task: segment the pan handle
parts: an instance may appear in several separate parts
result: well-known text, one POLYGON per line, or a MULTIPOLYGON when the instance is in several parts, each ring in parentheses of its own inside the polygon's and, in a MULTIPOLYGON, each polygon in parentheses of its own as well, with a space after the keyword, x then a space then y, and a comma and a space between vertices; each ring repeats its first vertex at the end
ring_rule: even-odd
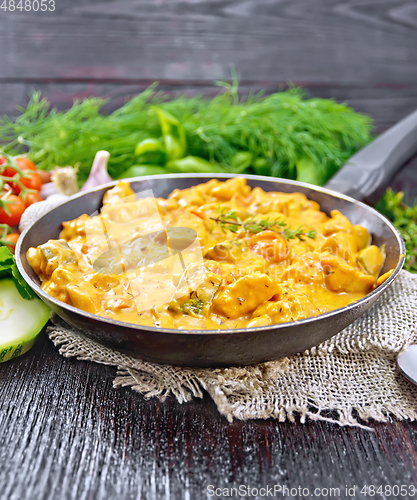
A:
POLYGON ((356 153, 330 180, 325 187, 350 196, 358 200, 373 204, 377 201, 393 176, 405 162, 417 152, 417 110, 416 110, 378 137, 367 146, 356 153))

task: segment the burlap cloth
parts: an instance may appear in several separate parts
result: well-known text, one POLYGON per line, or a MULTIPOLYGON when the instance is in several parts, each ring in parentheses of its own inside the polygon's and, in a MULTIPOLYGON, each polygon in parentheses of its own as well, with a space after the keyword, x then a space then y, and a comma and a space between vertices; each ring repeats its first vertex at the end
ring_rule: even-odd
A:
MULTIPOLYGON (((397 354, 411 344, 417 342, 417 276, 402 270, 398 278, 382 297, 363 317, 329 340, 314 348, 293 357, 242 368, 210 369, 187 368, 154 364, 125 355, 92 341, 59 320, 47 329, 48 335, 63 356, 114 366, 117 370, 114 387, 128 386, 148 398, 157 397, 162 401, 172 394, 181 404, 195 397, 202 398, 205 390, 214 401, 219 411, 230 421, 236 419, 275 418, 282 422, 287 420, 293 421, 298 416, 303 423, 308 418, 364 427, 363 423, 371 419, 386 423, 393 416, 399 419, 417 420, 417 387, 401 375, 396 365, 397 354)), ((23 225, 37 217, 48 207, 39 207, 23 221, 23 225)))

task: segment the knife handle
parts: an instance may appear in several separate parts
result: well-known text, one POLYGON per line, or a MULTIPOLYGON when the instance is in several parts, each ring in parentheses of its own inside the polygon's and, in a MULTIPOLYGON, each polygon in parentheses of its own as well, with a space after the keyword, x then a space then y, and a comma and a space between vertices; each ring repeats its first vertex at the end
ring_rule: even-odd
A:
POLYGON ((375 140, 352 156, 349 160, 330 180, 325 187, 368 203, 372 205, 378 200, 391 179, 401 166, 417 152, 417 110, 416 110, 375 139, 375 140))

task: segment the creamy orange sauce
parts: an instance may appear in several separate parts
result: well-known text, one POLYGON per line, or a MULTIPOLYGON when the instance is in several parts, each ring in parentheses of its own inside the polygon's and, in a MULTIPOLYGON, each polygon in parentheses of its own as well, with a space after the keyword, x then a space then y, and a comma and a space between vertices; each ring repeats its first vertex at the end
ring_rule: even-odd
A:
POLYGON ((265 192, 259 188, 250 189, 243 177, 225 181, 213 180, 182 191, 176 190, 166 199, 136 198, 128 183, 122 182, 105 194, 101 214, 91 217, 85 215, 63 224, 60 240, 52 240, 28 251, 28 261, 41 279, 42 289, 52 296, 85 311, 109 318, 136 324, 181 329, 223 329, 260 326, 292 321, 318 315, 347 305, 363 297, 374 288, 384 261, 384 251, 372 244, 367 229, 352 223, 336 209, 329 216, 320 211, 319 205, 300 193, 265 192), (192 250, 183 260, 171 249, 172 239, 167 242, 166 236, 173 227, 185 227, 196 231, 197 237, 192 250), (256 233, 247 229, 260 221, 282 223, 256 233), (234 213, 236 225, 218 223, 230 212, 234 213), (288 231, 302 227, 301 238, 288 239, 288 231), (305 236, 314 229, 314 237, 305 236), (252 225, 242 227, 248 220, 252 225))

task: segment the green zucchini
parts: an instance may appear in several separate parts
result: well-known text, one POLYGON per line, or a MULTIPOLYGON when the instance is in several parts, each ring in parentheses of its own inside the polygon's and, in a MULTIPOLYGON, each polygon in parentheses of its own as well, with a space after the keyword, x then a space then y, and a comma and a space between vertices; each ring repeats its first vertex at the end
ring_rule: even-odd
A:
POLYGON ((41 300, 36 297, 31 300, 24 299, 20 294, 16 287, 14 280, 10 278, 5 278, 0 280, 0 362, 5 362, 27 352, 32 347, 35 342, 36 338, 49 319, 50 309, 41 300))

